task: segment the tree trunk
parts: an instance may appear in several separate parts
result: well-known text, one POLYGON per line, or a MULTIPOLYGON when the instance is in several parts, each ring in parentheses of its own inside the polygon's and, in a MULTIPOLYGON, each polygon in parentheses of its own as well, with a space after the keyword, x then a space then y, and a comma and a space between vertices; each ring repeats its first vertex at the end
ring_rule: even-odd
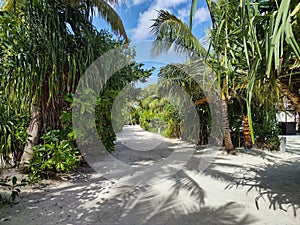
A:
MULTIPOLYGON (((61 115, 62 111, 67 108, 67 104, 58 93, 58 90, 55 94, 55 91, 50 98, 50 92, 48 82, 48 78, 46 78, 45 80, 44 78, 40 102, 40 113, 42 126, 40 127, 40 131, 41 133, 45 133, 51 129, 51 130, 56 129, 60 129, 62 128, 61 115)), ((63 79, 60 81, 61 83, 65 82, 63 79)))
POLYGON ((282 94, 286 96, 291 102, 292 105, 295 111, 295 112, 300 113, 300 95, 291 91, 290 90, 288 85, 282 83, 278 80, 277 79, 276 84, 282 94))
POLYGON ((225 150, 229 153, 234 150, 234 146, 233 146, 230 133, 229 122, 228 113, 227 102, 224 100, 222 100, 221 102, 222 110, 221 108, 222 115, 222 119, 224 134, 224 140, 225 150))
POLYGON ((20 168, 22 171, 32 158, 33 154, 32 147, 39 143, 39 139, 41 135, 46 133, 48 129, 61 129, 62 127, 61 118, 60 118, 62 110, 67 107, 67 103, 63 100, 61 96, 54 94, 54 96, 51 100, 49 97, 49 92, 48 79, 44 79, 43 84, 40 103, 39 108, 36 106, 33 107, 30 124, 27 130, 29 137, 28 141, 25 145, 24 152, 22 156, 19 168, 20 168))
POLYGON ((32 147, 39 143, 39 133, 41 126, 41 118, 40 113, 36 106, 34 106, 32 111, 31 120, 29 126, 27 130, 27 133, 29 136, 27 143, 25 145, 24 152, 22 156, 19 168, 22 169, 24 169, 27 164, 29 163, 30 159, 32 159, 33 155, 32 147))

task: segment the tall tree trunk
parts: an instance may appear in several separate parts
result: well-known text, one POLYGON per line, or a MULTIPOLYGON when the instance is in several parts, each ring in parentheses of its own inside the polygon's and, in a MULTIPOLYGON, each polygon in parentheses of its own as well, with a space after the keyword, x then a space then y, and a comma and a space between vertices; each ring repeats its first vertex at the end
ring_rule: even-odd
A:
MULTIPOLYGON (((48 78, 45 78, 43 82, 42 92, 40 102, 40 109, 42 124, 41 129, 41 133, 46 133, 48 128, 49 129, 61 129, 62 127, 62 123, 60 117, 63 109, 66 108, 66 102, 63 101, 62 96, 56 93, 52 93, 52 98, 50 95, 49 85, 48 82, 48 78)), ((62 79, 59 83, 62 83, 66 81, 62 79)), ((59 90, 55 91, 59 93, 59 90)), ((62 90, 61 93, 65 93, 62 90)))
POLYGON ((30 124, 27 130, 29 138, 25 146, 24 150, 19 167, 22 171, 25 167, 33 157, 32 147, 38 144, 40 139, 41 135, 47 132, 47 129, 61 129, 62 127, 61 118, 60 118, 62 110, 67 107, 67 103, 63 100, 61 96, 54 94, 54 96, 51 100, 49 97, 49 92, 48 79, 44 79, 42 90, 42 94, 40 102, 39 107, 35 106, 33 107, 30 124))
POLYGON ((228 113, 227 102, 224 100, 222 100, 221 103, 222 108, 221 111, 222 115, 222 119, 224 134, 224 140, 225 150, 229 153, 234 150, 234 147, 232 143, 230 132, 229 122, 228 113))
POLYGON ((286 96, 291 102, 292 105, 295 111, 296 112, 300 113, 300 97, 299 93, 297 93, 290 91, 289 86, 283 83, 282 83, 278 80, 276 80, 276 84, 282 94, 286 96))
POLYGON ((39 133, 41 126, 41 118, 40 113, 36 105, 35 107, 34 105, 31 116, 31 120, 29 126, 27 130, 27 132, 29 136, 27 143, 25 144, 24 153, 23 153, 19 167, 20 169, 24 169, 27 164, 29 163, 30 159, 32 159, 33 155, 32 147, 39 143, 39 133))

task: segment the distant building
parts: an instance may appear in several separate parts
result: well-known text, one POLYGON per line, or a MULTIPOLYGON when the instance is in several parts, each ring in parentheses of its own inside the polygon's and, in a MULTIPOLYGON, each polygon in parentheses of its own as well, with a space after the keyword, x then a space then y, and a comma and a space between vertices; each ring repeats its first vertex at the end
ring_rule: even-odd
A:
POLYGON ((286 135, 295 135, 297 131, 298 133, 299 131, 299 125, 298 127, 299 121, 299 116, 293 109, 291 105, 287 99, 284 99, 283 102, 283 108, 282 110, 278 110, 276 117, 277 120, 279 124, 281 130, 281 134, 286 135))

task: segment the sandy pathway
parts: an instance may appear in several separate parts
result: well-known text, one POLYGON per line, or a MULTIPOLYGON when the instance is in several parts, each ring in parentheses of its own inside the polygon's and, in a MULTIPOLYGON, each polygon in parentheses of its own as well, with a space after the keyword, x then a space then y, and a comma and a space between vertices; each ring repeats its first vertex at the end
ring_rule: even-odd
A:
POLYGON ((109 164, 105 159, 96 165, 97 172, 83 171, 64 183, 52 181, 51 185, 28 188, 22 192, 18 203, 11 207, 7 205, 0 205, 0 224, 9 225, 77 224, 134 225, 146 224, 173 225, 182 225, 213 224, 220 225, 241 224, 300 225, 300 147, 300 139, 296 137, 288 142, 286 153, 275 153, 252 150, 246 153, 241 150, 236 156, 228 155, 218 151, 215 159, 207 169, 202 171, 201 163, 205 157, 203 149, 196 149, 190 144, 177 140, 171 140, 146 132, 136 127, 127 127, 118 135, 117 148, 113 155, 117 159, 109 164), (111 172, 109 181, 102 176, 107 175, 107 171, 114 171, 116 176, 111 172), (193 151, 191 158, 184 156, 193 151), (170 157, 177 153, 175 158, 170 157), (127 167, 117 165, 126 165, 127 167))

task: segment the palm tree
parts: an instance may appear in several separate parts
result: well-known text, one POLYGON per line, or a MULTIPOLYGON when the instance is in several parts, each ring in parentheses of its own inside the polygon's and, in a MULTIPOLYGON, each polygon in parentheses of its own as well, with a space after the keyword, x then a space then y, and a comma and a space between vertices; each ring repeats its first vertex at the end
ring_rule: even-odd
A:
MULTIPOLYGON (((115 0, 91 0, 93 1, 85 0, 62 0, 56 1, 69 6, 74 10, 84 10, 86 17, 89 17, 89 21, 92 22, 93 17, 98 13, 110 26, 114 34, 123 36, 126 41, 128 41, 128 39, 122 20, 112 6, 113 5, 117 5, 121 1, 115 0)), ((0 8, 4 11, 12 11, 16 10, 20 12, 21 8, 20 6, 26 4, 27 0, 21 0, 17 1, 13 0, 3 0, 0 8)), ((74 31, 77 22, 80 22, 73 19, 74 20, 68 20, 74 31)))
POLYGON ((211 124, 211 116, 209 112, 208 102, 210 101, 205 95, 206 91, 204 87, 208 86, 209 91, 213 91, 211 83, 206 78, 210 72, 202 61, 195 60, 184 64, 171 64, 161 69, 158 75, 159 79, 159 91, 167 95, 169 99, 176 99, 176 104, 178 108, 178 111, 185 115, 180 122, 181 128, 181 138, 186 139, 195 139, 199 145, 204 145, 208 144, 208 140, 209 134, 214 137, 215 141, 218 143, 222 143, 218 136, 214 134, 215 132, 210 133, 209 124, 211 124), (195 123, 185 126, 185 119, 193 121, 199 121, 199 124, 195 123), (198 113, 196 115, 190 112, 191 107, 195 107, 198 113), (188 95, 184 97, 179 89, 180 86, 188 95), (189 101, 194 102, 191 104, 186 103, 189 101))
MULTIPOLYGON (((231 152, 234 148, 231 139, 230 134, 230 130, 229 126, 227 104, 228 96, 227 92, 228 88, 229 78, 230 71, 222 68, 225 58, 222 59, 221 64, 218 62, 218 58, 214 58, 214 56, 210 54, 210 52, 205 49, 197 38, 191 33, 191 29, 179 19, 175 16, 166 11, 161 10, 153 25, 152 26, 152 30, 155 37, 155 40, 153 44, 154 48, 154 53, 157 54, 161 53, 163 51, 167 51, 172 47, 171 43, 176 45, 176 51, 180 53, 187 49, 192 52, 192 58, 197 59, 206 57, 206 62, 211 68, 214 72, 218 74, 219 83, 222 90, 222 112, 224 135, 224 140, 225 148, 227 152, 231 152)), ((217 42, 213 49, 218 49, 217 42)), ((216 52, 222 56, 222 53, 216 52)))
POLYGON ((236 25, 234 30, 230 34, 221 30, 223 24, 227 27, 228 18, 225 17, 213 19, 213 21, 221 20, 215 24, 218 32, 212 34, 216 41, 219 39, 219 35, 224 34, 226 38, 223 43, 226 43, 226 47, 231 65, 234 69, 235 79, 237 74, 244 76, 248 80, 246 103, 252 135, 252 141, 254 142, 251 113, 251 104, 253 96, 266 86, 270 87, 268 92, 264 92, 265 98, 269 98, 274 100, 274 96, 278 96, 274 103, 279 101, 280 94, 288 97, 291 101, 296 111, 300 111, 299 81, 296 80, 299 73, 299 69, 300 49, 298 44, 300 40, 299 24, 300 2, 293 0, 275 2, 273 1, 236 1, 236 7, 229 4, 235 1, 208 1, 210 11, 219 7, 225 13, 227 11, 233 12, 235 8, 236 14, 230 17, 231 23, 236 25), (229 8, 224 6, 230 6, 229 8))
MULTIPOLYGON (((114 33, 123 37, 126 43, 128 39, 122 21, 110 4, 116 4, 120 1, 114 0, 56 0, 18 1, 10 0, 5 2, 4 6, 0 11, 9 13, 12 19, 14 17, 20 25, 19 33, 13 39, 9 36, 5 36, 6 45, 3 45, 2 52, 7 51, 11 53, 8 56, 3 58, 3 63, 4 73, 2 86, 5 91, 16 100, 21 100, 22 106, 32 110, 32 116, 29 128, 29 134, 31 138, 24 155, 25 161, 29 160, 31 146, 35 144, 39 138, 39 134, 44 132, 48 129, 61 128, 61 121, 60 116, 62 111, 68 107, 68 103, 64 101, 63 96, 65 93, 74 92, 77 83, 87 67, 101 54, 107 50, 108 46, 101 46, 101 39, 106 38, 94 28, 92 24, 92 19, 97 13, 109 23, 114 33), (17 42, 18 48, 14 48, 17 42), (12 47, 15 51, 10 51, 12 47), (29 150, 29 155, 25 153, 29 150)), ((16 29, 12 27, 9 29, 16 29)))
MULTIPOLYGON (((245 44, 240 43, 241 49, 245 53, 242 61, 246 61, 248 66, 244 68, 238 68, 246 73, 249 81, 247 89, 247 105, 250 125, 252 125, 251 112, 251 103, 255 90, 264 89, 265 85, 269 86, 269 91, 264 94, 267 96, 276 96, 280 97, 280 94, 288 97, 291 101, 296 111, 299 111, 300 96, 298 91, 299 87, 299 83, 297 84, 297 77, 299 73, 299 69, 300 49, 298 44, 300 40, 299 31, 299 15, 300 5, 297 1, 290 0, 286 1, 280 1, 276 3, 273 1, 264 1, 258 2, 244 1, 243 6, 253 10, 244 10, 240 18, 244 22, 237 28, 236 32, 241 34, 240 38, 245 44)), ((251 128, 252 134, 252 140, 254 139, 253 128, 251 128)))

